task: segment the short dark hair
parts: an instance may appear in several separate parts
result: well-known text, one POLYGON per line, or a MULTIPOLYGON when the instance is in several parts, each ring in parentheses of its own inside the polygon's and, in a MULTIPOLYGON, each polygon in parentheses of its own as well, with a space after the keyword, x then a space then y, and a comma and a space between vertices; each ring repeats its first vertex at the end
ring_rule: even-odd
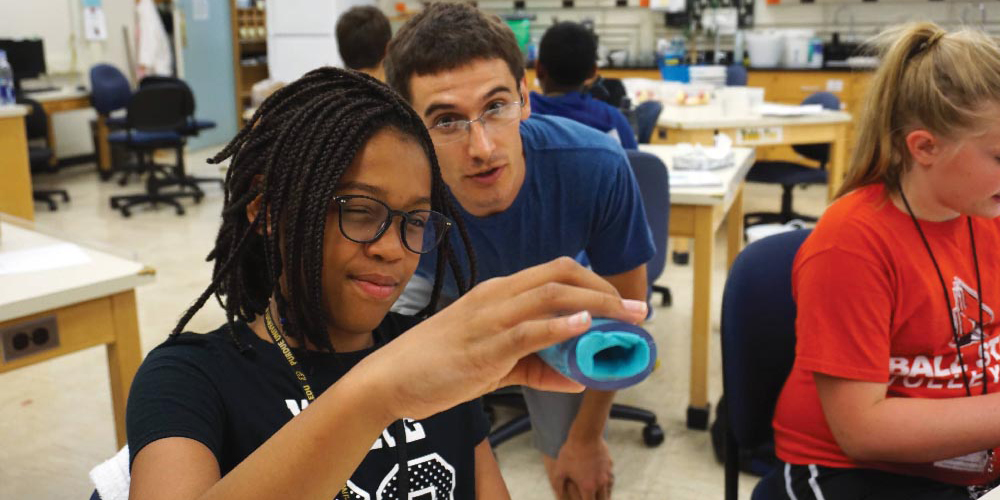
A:
POLYGON ((336 23, 336 36, 340 54, 347 68, 356 70, 375 67, 384 59, 387 45, 391 37, 391 27, 388 19, 376 6, 355 6, 343 14, 336 23))
POLYGON ((549 28, 542 37, 539 48, 539 65, 545 68, 546 73, 551 80, 560 86, 581 86, 587 78, 591 76, 596 64, 597 54, 597 39, 594 33, 581 24, 567 21, 558 23, 549 28))
POLYGON ((499 58, 505 61, 518 86, 525 73, 523 57, 512 30, 495 15, 487 15, 469 4, 440 2, 431 4, 402 26, 390 43, 385 63, 386 82, 408 101, 412 100, 409 87, 410 79, 415 75, 433 74, 457 68, 478 60, 499 58))

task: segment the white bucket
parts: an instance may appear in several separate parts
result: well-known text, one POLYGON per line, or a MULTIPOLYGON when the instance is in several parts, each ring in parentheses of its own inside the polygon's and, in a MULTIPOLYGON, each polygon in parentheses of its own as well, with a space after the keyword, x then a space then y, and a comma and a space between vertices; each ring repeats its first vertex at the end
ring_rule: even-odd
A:
POLYGON ((751 67, 760 68, 775 68, 780 66, 783 54, 784 40, 780 34, 769 32, 754 33, 752 32, 746 35, 746 41, 751 67))

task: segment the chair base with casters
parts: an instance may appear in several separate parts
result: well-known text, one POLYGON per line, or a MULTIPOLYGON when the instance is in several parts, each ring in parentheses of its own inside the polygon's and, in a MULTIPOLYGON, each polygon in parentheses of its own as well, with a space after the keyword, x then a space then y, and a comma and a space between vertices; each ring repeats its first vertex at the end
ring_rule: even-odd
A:
POLYGON ((58 211, 58 206, 55 197, 61 197, 63 202, 69 202, 70 198, 67 191, 62 189, 33 189, 33 198, 35 202, 41 202, 46 203, 51 211, 58 211))
POLYGON ((760 224, 777 223, 784 224, 792 220, 798 219, 807 222, 814 222, 819 220, 815 217, 795 212, 792 207, 793 199, 793 191, 796 186, 815 184, 825 184, 828 178, 827 171, 809 167, 790 162, 777 161, 773 162, 757 162, 748 173, 746 181, 750 182, 771 183, 780 183, 782 187, 781 207, 779 212, 756 212, 744 214, 744 228, 760 224))
MULTIPOLYGON (((500 406, 524 411, 525 413, 515 417, 491 431, 488 437, 491 446, 495 447, 508 440, 526 432, 532 428, 523 397, 518 389, 502 389, 483 396, 484 407, 490 419, 491 424, 495 424, 496 416, 495 407, 500 406)), ((611 419, 634 421, 646 424, 642 432, 644 444, 649 447, 659 446, 665 439, 664 431, 658 423, 656 415, 650 411, 627 405, 613 403, 610 414, 611 419)))
POLYGON ((687 265, 690 260, 690 253, 687 251, 672 251, 672 262, 677 265, 687 265))
POLYGON ((651 288, 652 292, 657 292, 661 294, 661 307, 666 307, 672 305, 672 294, 669 288, 658 285, 653 285, 651 288))
POLYGON ((111 197, 110 202, 111 208, 122 211, 121 212, 124 217, 131 217, 131 207, 146 204, 151 204, 154 208, 161 203, 169 205, 173 207, 178 215, 184 215, 185 211, 183 207, 177 200, 183 198, 190 197, 194 199, 195 203, 199 203, 204 195, 200 191, 196 192, 171 192, 165 193, 159 192, 156 188, 152 188, 146 193, 142 194, 115 196, 111 197))
MULTIPOLYGON (((48 147, 41 147, 29 146, 29 160, 33 173, 51 173, 57 171, 49 163, 52 153, 48 147)), ((68 192, 63 189, 33 189, 33 201, 46 203, 51 211, 58 211, 57 197, 61 198, 63 202, 69 202, 70 198, 68 192)))
MULTIPOLYGON (((204 192, 199 188, 195 179, 183 175, 183 170, 179 171, 179 175, 149 161, 149 171, 146 182, 146 192, 137 194, 113 196, 109 199, 111 208, 120 210, 123 216, 131 217, 131 208, 140 205, 151 204, 155 207, 161 203, 172 206, 178 215, 183 215, 185 210, 178 200, 184 198, 193 198, 195 203, 199 203, 204 196, 204 192), (165 192, 161 189, 175 186, 180 190, 165 192)), ((152 150, 139 153, 140 161, 144 163, 145 158, 151 158, 152 150)), ((179 165, 182 160, 183 153, 182 148, 178 146, 177 153, 179 165)))

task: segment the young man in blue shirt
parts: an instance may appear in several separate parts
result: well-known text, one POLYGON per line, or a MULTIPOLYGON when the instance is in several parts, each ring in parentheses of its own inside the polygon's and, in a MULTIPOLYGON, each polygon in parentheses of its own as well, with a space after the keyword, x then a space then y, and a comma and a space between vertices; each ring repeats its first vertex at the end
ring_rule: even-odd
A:
POLYGON ((596 36, 582 24, 571 22, 560 22, 549 28, 541 39, 536 71, 543 93, 531 92, 531 110, 538 114, 562 116, 584 124, 617 138, 625 149, 637 149, 638 145, 633 130, 622 112, 614 107, 593 97, 584 91, 585 83, 596 75, 597 43, 596 36))
MULTIPOLYGON (((390 44, 386 60, 387 83, 406 98, 428 126, 444 180, 457 201, 475 253, 473 265, 479 281, 510 274, 561 256, 575 257, 585 250, 594 271, 615 286, 622 297, 645 301, 647 294, 646 263, 655 252, 637 185, 623 150, 612 138, 589 127, 557 116, 531 116, 531 105, 526 100, 523 60, 512 31, 495 17, 485 15, 469 5, 453 3, 431 4, 401 28, 390 44)), ((613 482, 612 461, 603 434, 615 393, 589 390, 581 394, 565 395, 524 389, 534 432, 553 488, 558 496, 589 500, 609 498, 613 482)), ((425 254, 395 310, 414 312, 427 305, 435 273, 450 273, 452 269, 436 269, 437 254, 425 254)), ((453 282, 451 288, 442 293, 455 297, 453 282)))

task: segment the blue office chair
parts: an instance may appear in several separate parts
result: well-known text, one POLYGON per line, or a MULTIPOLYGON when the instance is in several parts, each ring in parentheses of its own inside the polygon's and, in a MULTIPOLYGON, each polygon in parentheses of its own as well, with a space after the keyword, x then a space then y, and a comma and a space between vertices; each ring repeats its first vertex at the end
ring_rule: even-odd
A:
MULTIPOLYGON (((780 184, 782 189, 781 207, 779 213, 762 212, 744 214, 744 227, 766 223, 786 223, 795 218, 812 223, 818 218, 797 213, 793 209, 793 190, 797 185, 827 184, 828 174, 826 167, 829 160, 830 144, 793 145, 794 150, 800 155, 820 163, 820 168, 815 168, 797 163, 784 161, 760 161, 755 163, 748 173, 746 179, 749 182, 780 184)), ((802 104, 819 104, 829 110, 840 110, 840 101, 834 94, 827 92, 817 92, 807 97, 802 104)))
POLYGON ((672 305, 672 297, 669 288, 654 284, 665 268, 667 252, 667 242, 669 234, 669 214, 670 206, 669 183, 669 172, 661 160, 655 155, 639 151, 626 151, 631 166, 641 194, 647 219, 656 249, 655 255, 647 264, 647 275, 650 299, 655 292, 662 293, 661 306, 672 305))
MULTIPOLYGON (((90 100, 97 113, 109 117, 113 112, 125 109, 132 94, 129 82, 123 73, 113 66, 108 64, 97 64, 90 69, 90 100)), ((109 127, 115 125, 124 126, 124 118, 116 118, 108 123, 109 127)))
POLYGON ((179 216, 185 213, 177 199, 191 197, 198 203, 204 195, 194 179, 184 175, 183 160, 184 137, 177 131, 187 122, 184 110, 186 98, 182 89, 175 85, 149 85, 138 90, 129 100, 126 117, 126 129, 109 134, 109 142, 123 145, 136 153, 139 160, 139 169, 147 173, 146 193, 111 197, 111 207, 120 210, 125 217, 129 217, 131 206, 149 203, 155 205, 161 203, 173 206, 179 216), (176 154, 176 165, 168 166, 153 163, 153 152, 158 149, 174 149, 176 154), (162 188, 177 186, 179 191, 165 192, 162 188))
MULTIPOLYGON (((29 143, 28 149, 31 174, 41 174, 54 173, 58 171, 58 166, 52 164, 53 152, 46 144, 41 144, 48 136, 48 117, 40 103, 30 98, 18 97, 17 103, 29 106, 31 110, 25 118, 26 135, 29 143), (41 143, 33 146, 32 142, 41 143)), ((51 211, 56 211, 58 207, 55 198, 60 197, 65 202, 69 202, 70 198, 67 191, 62 189, 45 189, 33 188, 33 201, 46 203, 51 211)))
MULTIPOLYGON (((104 120, 107 129, 111 132, 124 129, 126 125, 125 116, 112 116, 112 114, 125 109, 132 94, 130 83, 123 73, 114 66, 102 63, 93 66, 89 72, 90 84, 90 97, 91 105, 104 120)), ((114 171, 124 172, 118 184, 125 185, 129 174, 139 172, 138 163, 120 148, 114 147, 111 151, 111 171, 100 171, 101 180, 107 180, 112 176, 114 171)))
POLYGON ((622 81, 616 78, 605 78, 598 76, 596 80, 585 91, 596 99, 603 101, 616 108, 621 109, 627 109, 631 106, 628 102, 627 91, 622 81))
POLYGON ((636 130, 638 143, 643 144, 649 144, 659 116, 664 106, 658 101, 647 101, 638 105, 634 111, 636 118, 636 130))
POLYGON ((178 78, 165 76, 147 76, 140 81, 139 88, 154 84, 170 84, 179 86, 183 89, 187 97, 184 109, 187 119, 184 125, 179 131, 181 134, 189 137, 198 135, 200 131, 215 128, 216 124, 214 121, 196 118, 195 114, 196 108, 196 104, 193 91, 187 83, 183 80, 178 78))
POLYGON ((742 64, 732 64, 726 67, 726 86, 747 86, 748 77, 747 68, 742 64))
MULTIPOLYGON (((792 295, 791 271, 796 252, 812 230, 805 229, 782 233, 761 239, 747 246, 735 260, 726 282, 722 304, 721 331, 723 382, 726 403, 727 430, 725 442, 725 500, 737 500, 740 448, 751 449, 773 442, 772 420, 778 396, 793 365, 795 353, 795 328, 796 308, 792 295)), ((754 490, 752 500, 784 499, 782 468, 776 467, 766 474, 754 490)))
MULTIPOLYGON (((179 89, 184 97, 183 111, 185 115, 185 119, 181 126, 177 129, 177 133, 184 137, 190 137, 197 136, 201 131, 217 127, 216 123, 210 120, 198 119, 195 115, 196 106, 193 91, 187 83, 179 78, 163 76, 149 76, 142 79, 139 84, 139 90, 152 86, 173 86, 179 89)), ((206 178, 190 176, 186 174, 183 161, 179 160, 176 174, 194 183, 218 183, 221 188, 225 182, 222 178, 214 177, 206 178)))

